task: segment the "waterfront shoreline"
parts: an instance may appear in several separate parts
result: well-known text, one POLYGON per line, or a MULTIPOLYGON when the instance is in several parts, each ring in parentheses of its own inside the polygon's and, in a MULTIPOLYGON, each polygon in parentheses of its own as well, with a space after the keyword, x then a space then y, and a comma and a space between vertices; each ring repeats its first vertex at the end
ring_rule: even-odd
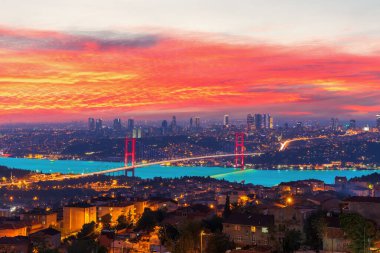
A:
MULTIPOLYGON (((271 186, 276 185, 282 182, 286 182, 298 180, 313 179, 321 180, 327 183, 333 183, 336 176, 345 176, 349 179, 355 177, 366 175, 376 172, 379 169, 331 169, 321 170, 277 169, 247 169, 242 171, 239 169, 218 167, 182 166, 184 167, 155 165, 136 169, 136 176, 145 179, 153 178, 158 176, 165 178, 177 178, 185 176, 194 176, 211 177, 217 179, 223 179, 232 182, 240 182, 251 183, 257 185, 271 186)), ((0 158, 0 164, 7 167, 47 173, 77 174, 86 173, 123 166, 123 163, 107 162, 86 161, 70 160, 59 160, 52 162, 48 160, 21 158, 0 158)), ((124 172, 120 172, 115 175, 122 175, 124 172)))

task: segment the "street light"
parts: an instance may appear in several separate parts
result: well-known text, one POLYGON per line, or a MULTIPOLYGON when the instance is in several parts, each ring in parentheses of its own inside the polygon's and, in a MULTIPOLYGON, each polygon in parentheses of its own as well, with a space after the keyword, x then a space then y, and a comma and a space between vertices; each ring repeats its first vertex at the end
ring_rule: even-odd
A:
POLYGON ((203 242, 202 244, 203 235, 206 235, 206 233, 202 230, 200 234, 200 253, 202 253, 203 249, 203 242))

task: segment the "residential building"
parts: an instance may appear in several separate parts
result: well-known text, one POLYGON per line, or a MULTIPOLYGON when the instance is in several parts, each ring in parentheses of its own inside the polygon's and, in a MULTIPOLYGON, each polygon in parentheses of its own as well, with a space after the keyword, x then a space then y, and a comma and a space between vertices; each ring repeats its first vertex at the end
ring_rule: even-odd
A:
POLYGON ((348 212, 357 213, 368 219, 375 221, 377 224, 377 226, 380 226, 380 197, 369 197, 353 196, 355 197, 350 197, 344 200, 342 204, 343 208, 342 207, 343 212, 348 212))
POLYGON ((269 245, 270 235, 271 231, 274 226, 274 215, 250 214, 232 213, 228 218, 223 221, 223 232, 229 236, 238 246, 257 245, 269 245))
POLYGON ((72 233, 80 231, 83 225, 89 223, 98 221, 97 220, 97 213, 96 206, 91 205, 86 203, 77 203, 79 204, 68 205, 70 206, 65 206, 63 209, 63 234, 66 235, 72 234, 72 233))

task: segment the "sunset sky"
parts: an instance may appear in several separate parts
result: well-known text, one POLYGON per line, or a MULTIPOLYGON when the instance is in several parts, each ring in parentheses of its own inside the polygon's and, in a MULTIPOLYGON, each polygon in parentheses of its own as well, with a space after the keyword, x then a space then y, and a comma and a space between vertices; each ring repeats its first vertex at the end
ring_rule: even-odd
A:
POLYGON ((0 124, 22 122, 41 122, 83 120, 90 116, 108 118, 120 117, 151 118, 161 118, 176 114, 185 117, 195 115, 206 115, 218 117, 228 112, 234 118, 245 117, 246 113, 268 113, 284 117, 328 118, 334 116, 341 118, 372 119, 380 110, 380 1, 360 0, 311 1, 301 0, 267 0, 263 1, 247 0, 183 0, 67 0, 63 1, 47 0, 2 0, 0 11, 0 124))

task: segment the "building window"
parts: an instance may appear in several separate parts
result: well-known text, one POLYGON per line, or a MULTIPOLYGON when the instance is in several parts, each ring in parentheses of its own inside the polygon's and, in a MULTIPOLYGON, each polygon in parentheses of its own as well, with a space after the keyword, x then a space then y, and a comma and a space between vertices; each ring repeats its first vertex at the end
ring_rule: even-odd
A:
POLYGON ((262 231, 260 232, 264 233, 268 233, 269 231, 267 227, 262 227, 262 231))
POLYGON ((242 236, 237 236, 235 237, 236 241, 242 241, 242 236))
POLYGON ((254 233, 256 232, 256 226, 251 226, 251 232, 254 233))
POLYGON ((241 229, 240 225, 235 225, 234 228, 235 231, 240 231, 241 229))

